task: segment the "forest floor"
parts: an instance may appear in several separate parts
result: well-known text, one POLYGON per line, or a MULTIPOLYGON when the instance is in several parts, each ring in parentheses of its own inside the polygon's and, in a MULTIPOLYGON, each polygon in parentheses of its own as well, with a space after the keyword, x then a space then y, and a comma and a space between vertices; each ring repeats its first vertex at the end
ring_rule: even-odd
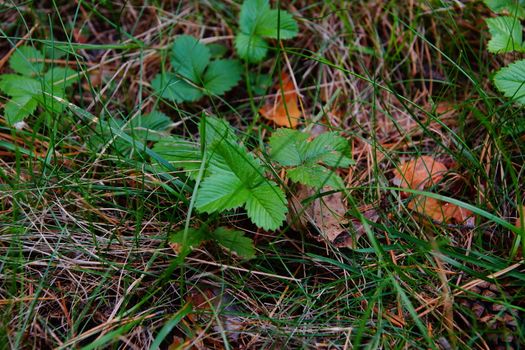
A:
POLYGON ((29 2, 7 1, 0 5, 0 247, 0 345, 13 349, 377 349, 525 349, 525 268, 523 264, 525 179, 525 123, 522 105, 504 96, 494 85, 494 72, 524 56, 520 53, 495 54, 486 49, 491 36, 485 21, 497 15, 482 1, 336 1, 270 1, 271 10, 240 14, 242 8, 267 5, 265 0, 140 1, 48 0, 29 2), (240 35, 253 35, 250 25, 257 25, 265 51, 240 52, 240 35), (303 161, 315 143, 324 153, 311 163, 303 161), (225 140, 216 141, 209 125, 227 129, 225 140), (166 75, 185 85, 183 89, 163 85, 166 75), (227 198, 210 198, 238 183, 227 198), (74 79, 55 80, 52 74, 66 76, 73 71, 74 79), (203 74, 203 88, 193 75, 203 74), (182 40, 196 41, 189 50, 182 40))

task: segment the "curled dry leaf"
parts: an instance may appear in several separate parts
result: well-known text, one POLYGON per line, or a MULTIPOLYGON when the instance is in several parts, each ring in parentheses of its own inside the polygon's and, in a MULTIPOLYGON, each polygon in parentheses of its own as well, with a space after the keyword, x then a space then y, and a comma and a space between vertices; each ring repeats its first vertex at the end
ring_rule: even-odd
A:
MULTIPOLYGON (((394 170, 395 177, 391 181, 396 185, 403 188, 423 190, 436 184, 440 181, 448 170, 446 165, 429 156, 422 156, 419 158, 402 163, 399 168, 394 170)), ((408 204, 408 208, 438 223, 455 224, 461 224, 470 227, 474 226, 474 218, 472 212, 468 210, 447 202, 420 195, 416 195, 408 204)), ((402 193, 407 197, 408 193, 402 193)))
MULTIPOLYGON (((289 202, 290 209, 288 219, 290 226, 299 231, 306 230, 319 241, 327 240, 337 247, 347 247, 354 248, 355 246, 352 236, 344 225, 347 221, 344 217, 347 210, 343 200, 343 194, 338 192, 316 198, 307 205, 306 209, 303 205, 302 202, 314 196, 318 195, 315 190, 302 185, 298 185, 295 196, 292 196, 289 202), (319 236, 318 232, 322 233, 319 236)), ((326 186, 323 191, 329 191, 332 189, 326 186)))
POLYGON ((296 128, 299 122, 301 115, 298 104, 298 96, 294 85, 287 73, 283 72, 281 75, 281 81, 279 81, 275 88, 277 90, 274 101, 267 102, 259 111, 262 116, 279 126, 294 128, 296 128))
POLYGON ((401 164, 398 169, 394 169, 394 177, 392 181, 395 185, 403 188, 418 189, 422 189, 434 185, 440 181, 448 170, 448 168, 442 163, 429 156, 422 156, 416 159, 407 161, 401 164))

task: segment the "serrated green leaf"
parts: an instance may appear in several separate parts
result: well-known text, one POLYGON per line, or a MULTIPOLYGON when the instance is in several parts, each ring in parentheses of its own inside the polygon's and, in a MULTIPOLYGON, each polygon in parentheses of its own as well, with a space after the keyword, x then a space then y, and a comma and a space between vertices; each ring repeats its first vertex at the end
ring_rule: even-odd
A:
POLYGON ((521 60, 513 63, 506 67, 505 67, 498 71, 494 78, 494 82, 496 86, 505 96, 514 100, 522 104, 525 104, 525 60, 521 60))
POLYGON ((274 230, 280 227, 285 219, 288 210, 285 196, 281 189, 273 182, 264 182, 264 183, 250 190, 250 194, 246 202, 245 208, 250 219, 258 226, 266 230, 274 230))
POLYGON ((283 166, 297 166, 303 163, 304 151, 303 149, 307 142, 308 136, 307 134, 296 130, 284 128, 280 128, 274 132, 270 138, 269 143, 271 149, 270 154, 271 158, 279 163, 283 166))
POLYGON ((260 183, 263 179, 263 170, 260 164, 253 155, 248 152, 241 146, 226 140, 214 146, 213 149, 209 150, 210 164, 210 171, 219 173, 226 172, 230 172, 236 175, 247 187, 251 187, 260 183))
POLYGON ((304 162, 322 162, 328 166, 339 167, 346 167, 354 163, 349 157, 350 151, 348 141, 342 137, 336 132, 328 132, 317 136, 314 140, 307 144, 304 150, 304 162))
POLYGON ((289 12, 281 10, 270 10, 263 13, 258 21, 254 33, 260 36, 276 39, 290 39, 296 36, 298 32, 298 24, 289 12))
POLYGON ((204 88, 214 95, 221 95, 228 91, 238 84, 241 78, 242 67, 237 60, 217 60, 210 63, 203 77, 204 84, 204 88))
POLYGON ((28 76, 33 76, 42 73, 44 66, 43 61, 44 57, 40 51, 30 46, 21 46, 13 53, 9 60, 9 64, 11 68, 16 72, 23 75, 28 76))
POLYGON ((522 50, 522 33, 523 29, 519 20, 513 17, 503 16, 485 19, 492 37, 488 43, 488 50, 494 53, 502 53, 522 50))
POLYGON ((257 63, 263 60, 267 53, 268 49, 268 44, 262 37, 255 35, 251 35, 240 32, 236 35, 235 40, 235 47, 238 55, 243 59, 249 62, 253 63, 257 63))
POLYGON ((174 42, 172 49, 172 57, 171 61, 174 71, 184 77, 195 83, 200 85, 204 71, 210 62, 211 54, 209 48, 205 45, 201 43, 194 37, 186 35, 180 35, 174 42))
POLYGON ((507 12, 509 15, 516 16, 522 19, 525 18, 525 0, 484 0, 485 4, 493 11, 497 13, 507 12))
POLYGON ((213 212, 233 209, 242 206, 248 198, 249 192, 244 183, 233 173, 224 172, 210 175, 204 179, 199 188, 195 204, 195 207, 201 212, 213 213, 213 212))
POLYGON ((44 76, 45 83, 51 85, 56 86, 64 90, 69 87, 78 82, 78 73, 70 68, 56 67, 52 67, 54 68, 49 69, 44 76))
POLYGON ((269 1, 267 0, 246 0, 242 3, 239 19, 239 24, 241 31, 249 35, 254 33, 260 18, 264 14, 270 10, 269 1))
POLYGON ((167 73, 165 74, 158 74, 154 79, 151 84, 153 88, 159 96, 174 102, 179 103, 186 101, 191 102, 195 101, 203 97, 203 93, 197 88, 191 85, 184 80, 171 73, 167 73))
POLYGON ((292 168, 287 170, 287 173, 291 180, 317 189, 321 188, 325 186, 329 186, 333 189, 341 189, 345 186, 343 180, 334 172, 318 164, 307 164, 292 168))
POLYGON ((223 227, 219 227, 214 231, 212 235, 215 240, 224 248, 232 253, 244 258, 249 259, 253 258, 255 255, 255 251, 254 244, 252 239, 244 236, 244 232, 236 230, 229 230, 223 227))
POLYGON ((41 94, 42 90, 42 83, 35 79, 27 77, 14 74, 5 74, 0 76, 0 90, 4 92, 7 96, 17 96, 32 95, 41 94))
POLYGON ((199 129, 200 135, 203 140, 208 148, 212 147, 215 144, 223 141, 228 140, 232 143, 237 143, 239 142, 234 130, 228 122, 223 119, 212 117, 207 117, 202 119, 199 125, 199 129))
POLYGON ((8 124, 13 125, 24 120, 28 116, 35 111, 38 104, 36 100, 30 95, 24 95, 22 96, 15 96, 5 104, 4 109, 5 116, 8 124))

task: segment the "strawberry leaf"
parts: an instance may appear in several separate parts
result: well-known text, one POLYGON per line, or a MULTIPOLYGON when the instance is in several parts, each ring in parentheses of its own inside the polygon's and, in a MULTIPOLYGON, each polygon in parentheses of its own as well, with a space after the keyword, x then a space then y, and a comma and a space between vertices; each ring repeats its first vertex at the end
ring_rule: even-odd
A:
POLYGON ((496 86, 505 96, 514 100, 522 104, 525 104, 525 60, 521 60, 513 63, 505 67, 498 71, 494 78, 494 82, 496 86))
POLYGON ((492 37, 488 43, 488 51, 495 53, 502 53, 522 50, 522 33, 523 29, 521 23, 515 17, 502 16, 498 17, 485 19, 492 37))
POLYGON ((208 90, 210 94, 221 95, 230 90, 237 85, 241 78, 242 67, 237 60, 228 60, 217 60, 210 63, 203 77, 204 83, 204 88, 208 90))
POLYGON ((201 98, 203 94, 198 88, 191 85, 184 80, 171 73, 167 73, 163 74, 158 74, 154 79, 151 84, 160 97, 167 99, 174 102, 179 103, 186 101, 195 101, 201 98))
POLYGON ((261 185, 251 189, 245 207, 250 218, 256 225, 266 230, 274 230, 280 227, 283 221, 285 220, 287 211, 288 211, 286 199, 283 192, 275 183, 270 181, 268 182, 264 181, 261 185))
POLYGON ((11 68, 16 72, 25 76, 32 76, 40 74, 44 70, 44 65, 43 61, 44 57, 40 51, 30 46, 20 46, 12 55, 9 60, 9 64, 11 68))
POLYGON ((4 107, 4 111, 6 119, 9 125, 13 125, 24 120, 28 116, 36 110, 38 103, 31 95, 23 95, 21 96, 16 96, 9 100, 4 107))
POLYGON ((219 227, 212 233, 212 237, 224 248, 230 252, 243 258, 250 259, 255 256, 255 251, 254 244, 252 239, 244 236, 244 232, 236 230, 229 230, 223 227, 219 227))
POLYGON ((172 58, 171 62, 175 72, 195 83, 200 83, 204 72, 210 61, 211 54, 209 48, 201 43, 194 37, 186 35, 180 35, 174 42, 172 49, 172 58))

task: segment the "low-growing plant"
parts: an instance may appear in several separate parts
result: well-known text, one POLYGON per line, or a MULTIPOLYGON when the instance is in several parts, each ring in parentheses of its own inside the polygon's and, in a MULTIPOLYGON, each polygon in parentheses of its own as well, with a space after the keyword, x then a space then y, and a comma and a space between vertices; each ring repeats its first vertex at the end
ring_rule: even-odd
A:
POLYGON ((212 54, 210 47, 201 43, 192 36, 182 35, 177 38, 173 44, 171 52, 171 60, 172 72, 163 72, 157 75, 153 80, 151 84, 153 88, 159 96, 166 99, 177 103, 197 101, 206 95, 222 95, 237 85, 241 78, 242 67, 237 60, 227 59, 221 59, 211 60, 212 54))
MULTIPOLYGON (((176 137, 160 140, 152 150, 172 163, 175 167, 182 168, 187 171, 192 179, 200 182, 195 201, 195 206, 198 211, 204 213, 216 213, 243 207, 254 224, 266 230, 274 230, 280 227, 285 219, 288 210, 286 197, 283 191, 272 178, 271 164, 267 164, 250 152, 241 144, 233 128, 223 120, 212 117, 205 117, 200 124, 200 144, 176 137)), ((326 185, 339 190, 344 187, 343 181, 330 167, 343 167, 352 164, 347 140, 333 133, 326 133, 310 141, 304 132, 286 129, 278 129, 270 139, 270 158, 278 165, 285 167, 289 178, 293 181, 318 189, 326 185)))
MULTIPOLYGON (((523 40, 523 26, 521 22, 525 17, 525 1, 521 0, 485 0, 485 2, 491 10, 499 14, 505 14, 492 18, 485 19, 488 27, 491 37, 487 47, 490 52, 500 54, 515 52, 520 53, 525 51, 525 46, 523 40)), ((498 90, 505 96, 522 105, 525 104, 525 60, 518 60, 499 70, 494 76, 494 83, 498 90)), ((503 129, 504 133, 517 135, 525 130, 525 119, 519 118, 513 122, 506 122, 503 129)))
POLYGON ((264 39, 290 39, 295 37, 298 32, 298 26, 292 15, 286 11, 277 9, 271 9, 268 0, 245 0, 240 11, 239 22, 240 30, 235 39, 235 46, 239 57, 249 62, 256 63, 262 61, 266 56, 269 46, 268 42, 264 39))
POLYGON ((183 258, 189 254, 192 250, 206 241, 213 241, 230 253, 232 253, 242 258, 249 259, 255 257, 255 250, 253 240, 248 237, 244 236, 244 232, 236 230, 232 230, 222 227, 218 227, 212 232, 207 225, 203 225, 198 228, 191 228, 186 231, 182 230, 176 232, 169 237, 169 239, 175 249, 178 250, 179 257, 183 258))
MULTIPOLYGON (((65 99, 65 90, 77 81, 78 77, 77 73, 72 69, 65 67, 47 66, 45 63, 45 55, 40 51, 30 46, 20 46, 9 59, 9 66, 15 72, 11 74, 4 74, 0 76, 0 90, 10 97, 4 107, 4 115, 8 124, 12 126, 16 126, 31 114, 40 106, 45 112, 60 113, 64 110, 64 104, 57 101, 55 98, 65 99)), ((51 54, 56 58, 52 51, 46 49, 46 53, 51 54)))

